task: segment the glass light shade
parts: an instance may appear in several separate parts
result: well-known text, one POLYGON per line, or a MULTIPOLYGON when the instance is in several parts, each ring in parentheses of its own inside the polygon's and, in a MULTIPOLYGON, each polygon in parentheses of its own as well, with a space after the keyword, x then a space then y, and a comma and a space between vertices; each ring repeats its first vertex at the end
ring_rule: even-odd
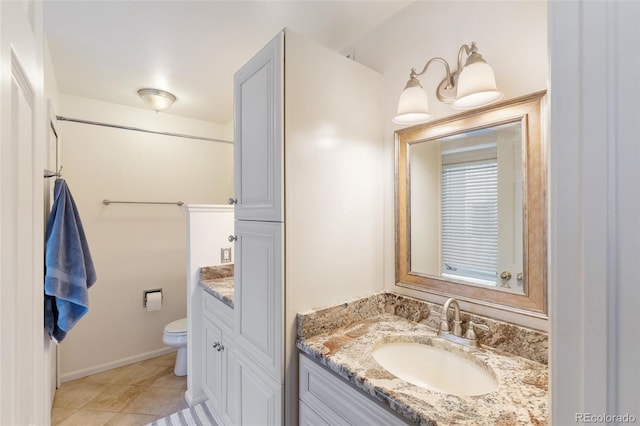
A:
POLYGON ((411 84, 411 79, 410 82, 404 90, 399 99, 397 114, 392 120, 395 124, 408 125, 422 123, 431 119, 431 114, 429 113, 428 98, 426 92, 420 84, 411 84))
POLYGON ((466 109, 473 108, 489 104, 502 98, 503 94, 497 90, 495 75, 491 67, 485 61, 480 61, 467 65, 463 68, 458 78, 457 85, 457 94, 456 99, 451 106, 456 109, 466 109))
POLYGON ((157 89, 138 89, 138 94, 146 105, 151 109, 157 112, 166 110, 172 106, 176 99, 174 95, 166 91, 161 90, 157 89))

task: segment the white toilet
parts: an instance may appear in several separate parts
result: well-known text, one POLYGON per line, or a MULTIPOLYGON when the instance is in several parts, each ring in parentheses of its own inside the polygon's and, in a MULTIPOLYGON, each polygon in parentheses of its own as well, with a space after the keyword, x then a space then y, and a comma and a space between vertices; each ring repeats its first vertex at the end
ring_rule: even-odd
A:
POLYGON ((174 370, 175 375, 179 376, 183 376, 187 375, 187 318, 183 318, 172 322, 164 327, 163 341, 166 345, 178 348, 177 353, 176 362, 174 370))

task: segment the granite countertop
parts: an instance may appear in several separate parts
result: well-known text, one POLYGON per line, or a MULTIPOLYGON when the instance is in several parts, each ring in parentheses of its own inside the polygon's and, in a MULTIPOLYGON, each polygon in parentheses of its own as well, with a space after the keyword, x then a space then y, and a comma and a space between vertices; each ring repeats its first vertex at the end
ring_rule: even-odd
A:
POLYGON ((344 320, 347 303, 326 311, 329 317, 340 318, 343 323, 332 329, 319 311, 298 314, 298 348, 304 353, 387 406, 411 423, 426 425, 476 425, 483 424, 506 425, 546 425, 548 421, 548 373, 546 365, 496 349, 473 349, 453 343, 438 337, 434 328, 385 311, 376 307, 363 309, 360 305, 353 321, 344 320), (473 362, 492 374, 499 382, 498 388, 490 393, 478 396, 456 396, 438 392, 415 386, 396 377, 381 367, 373 358, 372 351, 379 346, 390 342, 418 342, 449 350, 473 362))
POLYGON ((212 295, 233 309, 234 305, 234 265, 222 265, 220 266, 209 266, 200 268, 200 277, 199 284, 206 292, 212 295))

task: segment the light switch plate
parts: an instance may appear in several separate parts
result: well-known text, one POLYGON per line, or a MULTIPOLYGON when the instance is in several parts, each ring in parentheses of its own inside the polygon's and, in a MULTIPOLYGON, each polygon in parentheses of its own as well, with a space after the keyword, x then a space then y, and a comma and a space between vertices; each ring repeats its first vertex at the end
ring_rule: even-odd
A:
POLYGON ((231 247, 227 247, 229 248, 221 248, 221 263, 231 263, 232 261, 231 251, 231 247))

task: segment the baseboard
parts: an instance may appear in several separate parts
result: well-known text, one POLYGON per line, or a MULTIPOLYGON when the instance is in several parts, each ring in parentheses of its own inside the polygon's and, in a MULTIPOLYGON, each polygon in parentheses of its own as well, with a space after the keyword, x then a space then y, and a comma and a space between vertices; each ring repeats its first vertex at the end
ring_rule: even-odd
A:
POLYGON ((190 407, 191 407, 206 400, 207 400, 206 394, 202 393, 200 395, 194 396, 188 389, 185 393, 185 400, 189 406, 190 407))
POLYGON ((63 374, 59 377, 62 383, 113 369, 163 355, 176 351, 176 349, 171 347, 166 347, 160 349, 144 353, 118 360, 81 370, 78 370, 63 374))

